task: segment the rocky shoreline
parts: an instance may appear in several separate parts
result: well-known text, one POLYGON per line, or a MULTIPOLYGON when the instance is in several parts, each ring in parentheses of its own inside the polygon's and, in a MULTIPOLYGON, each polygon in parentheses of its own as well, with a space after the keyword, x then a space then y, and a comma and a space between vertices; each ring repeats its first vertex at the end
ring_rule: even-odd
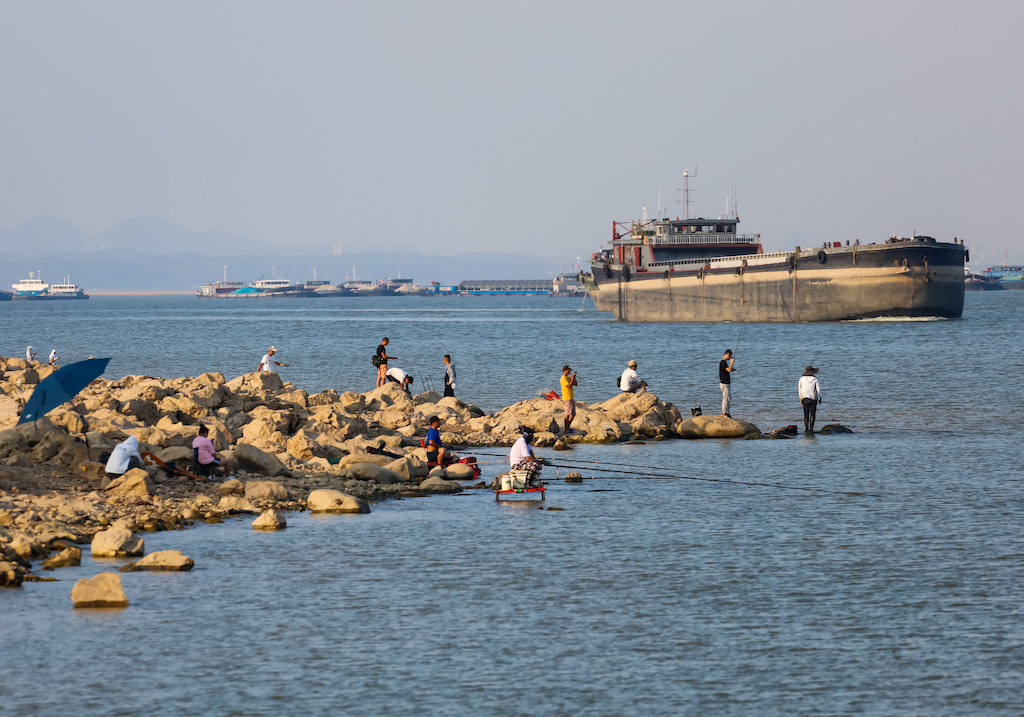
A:
POLYGON ((277 511, 312 510, 367 512, 372 501, 490 487, 486 482, 464 485, 472 476, 472 467, 461 465, 430 469, 419 436, 425 435, 431 415, 441 418, 443 443, 453 449, 512 445, 524 426, 535 430, 535 445, 568 451, 574 443, 605 443, 676 438, 762 437, 755 425, 714 415, 688 418, 652 394, 618 394, 599 404, 580 403, 571 434, 559 436, 562 402, 531 398, 490 414, 473 405, 429 391, 409 397, 394 383, 364 393, 327 391, 310 394, 271 372, 245 374, 229 381, 218 372, 171 380, 133 374, 117 380, 96 379, 72 400, 37 421, 16 427, 19 414, 34 389, 54 369, 25 359, 0 357, 0 586, 18 586, 25 580, 46 579, 32 573, 36 560, 44 571, 79 562, 83 546, 114 529, 129 534, 178 529, 198 521, 219 522, 227 515, 261 514, 260 530, 284 527, 277 511), (193 480, 174 471, 191 465, 191 442, 203 424, 223 457, 236 467, 235 479, 221 483, 193 480), (139 440, 141 449, 158 459, 111 482, 97 458, 131 434, 139 440))

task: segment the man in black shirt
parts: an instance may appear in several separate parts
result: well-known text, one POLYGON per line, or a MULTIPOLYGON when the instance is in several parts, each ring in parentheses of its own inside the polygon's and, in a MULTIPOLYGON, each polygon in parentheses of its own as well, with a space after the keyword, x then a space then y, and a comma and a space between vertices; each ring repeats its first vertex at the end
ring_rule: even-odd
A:
POLYGON ((722 408, 721 415, 731 417, 729 410, 731 398, 731 374, 734 370, 733 365, 735 360, 731 350, 726 350, 719 365, 719 371, 720 387, 722 394, 722 408))
POLYGON ((398 358, 393 356, 388 356, 386 352, 386 347, 389 342, 388 337, 384 337, 377 348, 375 356, 375 361, 378 371, 376 387, 383 386, 386 381, 385 376, 388 369, 388 363, 389 359, 398 358))

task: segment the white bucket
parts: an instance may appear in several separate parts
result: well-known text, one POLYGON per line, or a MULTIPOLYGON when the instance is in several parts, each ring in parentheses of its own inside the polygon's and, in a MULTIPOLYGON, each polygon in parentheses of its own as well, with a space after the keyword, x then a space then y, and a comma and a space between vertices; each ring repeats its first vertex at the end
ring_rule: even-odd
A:
POLYGON ((500 490, 505 491, 512 490, 512 480, 511 476, 507 474, 500 475, 500 490))

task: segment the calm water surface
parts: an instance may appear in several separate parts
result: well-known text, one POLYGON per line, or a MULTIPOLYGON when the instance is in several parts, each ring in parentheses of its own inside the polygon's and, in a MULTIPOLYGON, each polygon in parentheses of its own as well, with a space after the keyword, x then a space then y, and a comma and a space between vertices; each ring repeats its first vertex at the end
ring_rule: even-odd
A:
POLYGON ((25 342, 46 353, 54 343, 65 359, 114 354, 108 374, 193 375, 210 369, 232 376, 253 369, 269 342, 281 349, 284 377, 309 391, 372 387, 370 356, 381 335, 389 335, 400 366, 439 385, 443 352, 456 357, 462 396, 491 410, 554 387, 563 362, 580 370, 582 401, 612 396, 614 377, 632 357, 659 396, 684 408, 718 404, 716 365, 724 347, 738 349, 734 413, 767 429, 800 421, 795 382, 807 362, 820 367, 825 399, 818 418, 841 420, 858 433, 780 441, 674 441, 635 446, 581 447, 554 460, 608 468, 613 463, 695 478, 721 478, 861 493, 856 496, 686 480, 612 479, 593 470, 581 486, 552 481, 544 509, 496 501, 486 492, 376 504, 370 516, 289 516, 289 529, 279 534, 255 534, 248 519, 147 536, 147 550, 181 549, 197 561, 191 574, 124 574, 131 607, 120 611, 72 611, 68 594, 75 580, 121 563, 86 559, 83 566, 53 572, 61 581, 0 592, 0 709, 20 714, 247 714, 348 712, 354 714, 1024 714, 1021 681, 1024 664, 1024 527, 1020 440, 1024 292, 968 295, 964 320, 813 325, 620 325, 566 300, 393 298, 292 301, 246 305, 178 297, 92 299, 85 304, 0 304, 0 354, 22 355, 25 342))

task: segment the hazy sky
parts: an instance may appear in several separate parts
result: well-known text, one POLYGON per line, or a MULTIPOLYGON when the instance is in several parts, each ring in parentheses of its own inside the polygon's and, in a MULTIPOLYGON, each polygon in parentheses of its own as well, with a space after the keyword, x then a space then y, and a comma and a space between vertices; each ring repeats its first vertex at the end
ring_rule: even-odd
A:
POLYGON ((947 0, 866 2, 683 2, 261 2, 250 0, 187 2, 29 2, 1 0, 0 226, 11 227, 47 213, 94 233, 133 216, 156 216, 197 230, 215 228, 278 244, 340 243, 347 253, 368 246, 435 251, 508 250, 571 258, 597 250, 609 238, 611 221, 635 218, 645 202, 654 215, 659 198, 676 215, 683 168, 700 167, 691 185, 696 215, 718 216, 735 184, 743 232, 760 233, 767 251, 855 238, 872 241, 913 232, 966 239, 975 265, 1024 258, 1020 211, 1024 90, 1024 2, 947 0))

